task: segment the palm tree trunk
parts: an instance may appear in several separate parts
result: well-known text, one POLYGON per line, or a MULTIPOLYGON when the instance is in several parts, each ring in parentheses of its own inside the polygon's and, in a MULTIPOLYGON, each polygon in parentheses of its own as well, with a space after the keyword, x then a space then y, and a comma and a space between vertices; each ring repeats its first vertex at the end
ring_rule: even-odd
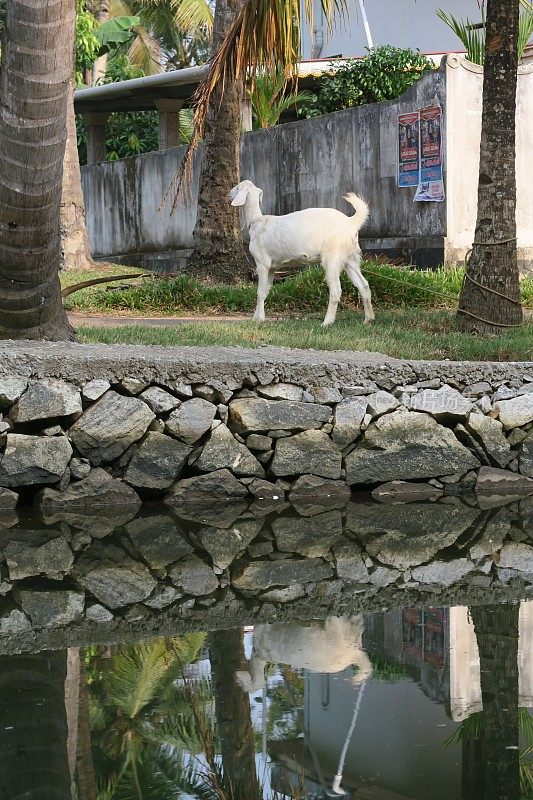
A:
POLYGON ((502 605, 497 606, 472 607, 470 611, 474 625, 479 652, 484 724, 483 753, 485 764, 485 800, 516 800, 520 798, 518 704, 518 629, 519 605, 502 605))
MULTIPOLYGON (((106 71, 108 54, 106 53, 97 58, 93 65, 92 72, 92 84, 93 86, 97 84, 99 80, 103 80, 105 76, 106 71)), ((108 20, 110 15, 110 4, 109 0, 100 0, 98 8, 95 15, 99 25, 108 20)))
MULTIPOLYGON (((187 266, 188 271, 195 276, 221 282, 232 282, 249 278, 250 263, 246 258, 237 211, 228 204, 228 191, 240 181, 239 152, 241 122, 240 115, 242 88, 241 82, 227 81, 223 93, 221 87, 216 90, 209 110, 202 153, 197 219, 194 234, 194 249, 187 266)), ((216 4, 211 57, 216 53, 242 5, 245 0, 217 0, 216 4)))
POLYGON ((79 648, 69 648, 67 651, 67 670, 65 682, 65 704, 68 730, 67 751, 70 777, 73 797, 75 796, 74 789, 78 732, 79 702, 80 672, 80 652, 79 648))
POLYGON ((87 678, 83 650, 81 650, 79 664, 79 699, 78 732, 76 760, 76 782, 79 800, 97 800, 97 788, 92 753, 92 749, 88 692, 87 685, 87 678))
POLYGON ((66 136, 66 116, 69 86, 72 77, 75 19, 75 3, 71 0, 19 0, 8 3, 0 72, 0 96, 3 102, 0 123, 0 338, 62 340, 75 338, 62 306, 58 273, 60 264, 60 211, 63 161, 66 136))
POLYGON ((236 673, 245 669, 245 661, 243 643, 243 628, 229 631, 219 631, 211 633, 208 638, 208 645, 211 663, 217 728, 220 739, 225 788, 231 800, 261 800, 262 794, 256 775, 254 737, 252 728, 249 695, 236 683, 236 673))
POLYGON ((519 8, 518 0, 488 0, 486 26, 486 51, 484 67, 482 123, 478 193, 478 204, 475 241, 459 303, 458 324, 463 330, 487 333, 501 332, 505 327, 522 324, 516 236, 515 120, 518 55, 518 30, 519 8))
POLYGON ((67 754, 67 718, 65 704, 66 651, 0 657, 0 800, 12 800, 17 797, 26 800, 71 800, 69 764, 67 754))
POLYGON ((63 177, 60 219, 61 223, 61 269, 82 271, 95 268, 90 249, 86 224, 85 206, 81 182, 81 175, 77 144, 77 138, 73 96, 74 87, 71 81, 67 109, 67 137, 63 167, 63 177))

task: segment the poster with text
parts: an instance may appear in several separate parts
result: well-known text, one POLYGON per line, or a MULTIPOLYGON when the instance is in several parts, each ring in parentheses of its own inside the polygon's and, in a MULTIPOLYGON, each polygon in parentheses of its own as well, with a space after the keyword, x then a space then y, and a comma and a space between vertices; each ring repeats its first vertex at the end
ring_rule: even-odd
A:
POLYGON ((398 115, 398 187, 405 187, 416 186, 419 184, 420 158, 420 147, 419 134, 420 130, 419 119, 419 111, 402 114, 398 115))
POLYGON ((443 140, 442 133, 443 123, 442 110, 439 104, 420 109, 419 115, 420 121, 420 176, 415 201, 428 201, 439 202, 444 200, 443 165, 443 140))

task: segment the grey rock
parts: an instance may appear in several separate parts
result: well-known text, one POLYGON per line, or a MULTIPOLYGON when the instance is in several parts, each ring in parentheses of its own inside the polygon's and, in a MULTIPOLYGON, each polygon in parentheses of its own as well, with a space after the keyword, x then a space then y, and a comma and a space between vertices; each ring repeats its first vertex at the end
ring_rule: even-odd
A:
POLYGON ((268 451, 272 449, 273 444, 273 440, 271 437, 259 434, 252 434, 246 438, 246 446, 251 449, 254 449, 260 451, 268 451))
POLYGON ((113 615, 110 611, 99 604, 95 604, 86 609, 86 614, 85 614, 87 621, 96 623, 97 624, 106 624, 112 622, 114 619, 113 615))
POLYGON ((256 389, 257 393, 264 397, 275 400, 283 400, 299 402, 302 400, 303 394, 303 388, 294 384, 282 383, 272 383, 268 385, 258 385, 256 389))
POLYGON ((143 603, 151 608, 159 610, 168 606, 180 599, 183 595, 175 587, 166 585, 159 585, 150 596, 143 603))
POLYGON ((295 517, 278 517, 272 521, 272 530, 275 534, 278 551, 283 552, 293 552, 309 558, 318 558, 327 556, 335 544, 342 536, 342 517, 340 511, 332 510, 309 518, 295 517))
POLYGON ((10 580, 15 581, 34 576, 43 575, 53 578, 59 578, 69 572, 74 560, 73 554, 66 540, 62 537, 50 538, 50 532, 42 531, 30 531, 14 535, 3 549, 3 554, 8 567, 10 580))
POLYGON ((0 408, 8 408, 19 399, 24 391, 26 390, 28 383, 27 379, 15 377, 2 377, 0 380, 0 408))
POLYGON ((155 418, 150 425, 148 430, 152 432, 163 433, 165 429, 165 424, 164 420, 155 418))
POLYGON ((500 550, 505 540, 511 534, 511 528, 512 518, 509 512, 505 509, 500 509, 487 523, 480 538, 475 541, 469 549, 470 556, 475 563, 486 556, 490 556, 500 550))
POLYGON ((177 396, 182 399, 187 399, 193 397, 193 391, 191 386, 181 381, 171 381, 167 384, 177 396))
POLYGON ((309 388, 309 393, 313 396, 314 402, 321 404, 335 404, 341 402, 342 396, 340 390, 332 387, 313 386, 309 388))
POLYGON ((60 481, 68 465, 72 452, 72 448, 66 437, 55 437, 51 438, 18 434, 8 434, 4 454, 0 456, 0 487, 14 487, 53 483, 60 481))
POLYGON ((217 403, 217 391, 213 387, 206 384, 198 384, 193 387, 193 391, 194 395, 207 401, 211 403, 217 403))
POLYGON ((373 418, 394 411, 400 404, 398 400, 391 393, 381 390, 366 397, 368 405, 366 410, 373 418))
POLYGON ((71 476, 75 479, 80 480, 87 477, 91 470, 90 462, 86 459, 80 458, 72 458, 69 467, 71 472, 71 476))
POLYGON ((296 583, 305 583, 329 578, 333 576, 333 569, 329 564, 319 559, 302 559, 300 560, 264 561, 257 561, 246 565, 232 576, 232 584, 236 589, 248 591, 261 590, 266 590, 276 587, 292 586, 296 583))
POLYGON ((373 585, 383 588, 393 583, 400 578, 402 573, 398 570, 392 569, 383 566, 379 566, 372 570, 369 576, 369 582, 373 585))
POLYGON ((362 423, 365 417, 367 408, 366 400, 358 399, 347 399, 338 404, 335 409, 334 416, 334 421, 331 439, 342 448, 356 440, 360 432, 362 423))
MULTIPOLYGON (((533 478, 533 436, 528 435, 528 438, 524 441, 520 447, 519 452, 518 465, 520 474, 533 478)), ((1 496, 0 498, 0 506, 1 504, 1 496)))
POLYGON ((204 550, 208 553, 212 560, 214 567, 220 570, 224 570, 241 554, 260 532, 262 525, 262 520, 250 519, 238 519, 230 527, 223 529, 210 526, 202 529, 198 532, 198 537, 204 550))
POLYGON ((463 391, 463 395, 468 398, 479 398, 485 395, 492 393, 492 388, 490 384, 486 381, 482 381, 472 384, 468 385, 463 391))
POLYGON ((4 488, 0 488, 0 511, 14 510, 17 505, 19 499, 18 494, 8 489, 4 488))
POLYGON ((499 568, 506 569, 512 569, 529 576, 533 576, 533 547, 523 542, 508 542, 503 547, 500 553, 499 568))
POLYGON ((351 495, 350 489, 344 481, 336 481, 309 474, 304 474, 293 483, 290 489, 289 499, 291 503, 299 506, 312 503, 315 504, 317 500, 327 504, 329 506, 333 504, 343 507, 349 500, 351 495))
POLYGON ((155 417, 146 404, 138 398, 122 396, 113 391, 109 391, 93 405, 89 407, 70 429, 69 433, 72 441, 79 453, 89 459, 92 464, 96 465, 119 458, 130 446, 142 437, 155 417))
POLYGON ((0 606, 0 635, 5 636, 12 634, 22 633, 31 629, 31 624, 29 618, 18 608, 12 603, 3 603, 0 606))
POLYGON ((53 436, 66 435, 64 430, 59 425, 55 425, 42 430, 42 435, 47 436, 53 436))
POLYGON ((510 445, 504 434, 501 422, 490 417, 479 414, 471 414, 465 425, 466 430, 477 440, 489 457, 492 462, 501 467, 505 467, 511 456, 510 445))
POLYGON ((473 406, 471 401, 466 398, 459 392, 448 385, 444 385, 439 390, 426 389, 411 398, 410 410, 428 413, 438 421, 465 421, 472 410, 473 406))
POLYGON ((87 400, 93 402, 97 400, 111 388, 111 385, 109 381, 104 379, 94 379, 84 385, 82 391, 82 397, 87 400))
POLYGON ((142 502, 135 491, 120 480, 113 478, 101 468, 93 468, 87 477, 75 483, 69 485, 65 491, 61 492, 51 489, 44 489, 35 500, 42 513, 49 514, 62 510, 82 509, 92 513, 96 510, 103 509, 113 510, 121 507, 125 507, 135 512, 139 510, 142 502))
POLYGON ((45 591, 18 589, 14 591, 14 598, 31 620, 32 626, 36 628, 46 628, 66 625, 81 620, 83 614, 85 599, 84 593, 67 590, 45 591))
POLYGON ((416 567, 412 569, 412 578, 422 584, 436 584, 440 586, 449 586, 460 580, 474 570, 474 565, 467 558, 460 558, 450 561, 434 561, 431 563, 416 567))
POLYGON ((133 455, 124 477, 126 482, 138 488, 162 491, 168 489, 179 477, 191 451, 191 447, 165 434, 154 432, 148 432, 140 445, 133 455))
POLYGON ((305 596, 305 587, 301 584, 295 584, 288 587, 276 589, 272 589, 266 592, 261 595, 261 601, 265 602, 280 603, 285 603, 292 602, 305 596))
POLYGON ((406 505, 380 505, 356 503, 350 503, 347 508, 346 524, 349 531, 353 532, 363 543, 368 554, 383 563, 401 570, 405 570, 414 565, 422 564, 435 556, 439 551, 452 545, 463 533, 471 528, 479 514, 478 510, 465 506, 444 506, 434 503, 414 503, 406 505))
POLYGON ((459 423, 454 427, 454 433, 460 443, 462 444, 474 453, 481 465, 489 465, 491 462, 488 456, 477 438, 474 437, 463 425, 459 423))
POLYGON ((495 409, 504 428, 508 430, 523 426, 533 421, 533 393, 528 393, 517 397, 506 400, 501 400, 495 404, 495 409))
POLYGON ((188 444, 193 444, 201 438, 210 428, 217 410, 216 406, 204 399, 200 398, 193 398, 182 403, 180 407, 172 412, 166 423, 166 431, 176 438, 188 444))
POLYGON ((509 434, 507 438, 509 444, 513 447, 522 443, 528 436, 528 431, 524 429, 518 428, 514 428, 509 434))
POLYGON ((240 434, 267 432, 273 430, 290 430, 295 431, 319 428, 323 423, 327 423, 331 416, 331 408, 317 404, 282 401, 274 401, 261 398, 246 398, 234 400, 230 403, 230 426, 240 434))
POLYGON ((139 517, 126 524, 125 529, 129 536, 136 551, 148 564, 152 569, 160 569, 189 555, 194 550, 185 537, 178 523, 172 517, 162 514, 150 516, 139 517))
POLYGON ((137 395, 149 386, 149 382, 135 377, 125 377, 121 382, 121 386, 128 395, 137 395))
POLYGON ((341 473, 342 457, 339 447, 322 431, 308 430, 288 438, 277 440, 274 457, 271 467, 272 471, 276 476, 297 475, 305 472, 327 478, 338 479, 341 473))
POLYGON ((344 540, 343 542, 336 545, 334 549, 334 554, 337 573, 338 577, 345 582, 354 583, 367 583, 369 579, 369 574, 361 553, 361 550, 355 542, 344 540))
POLYGON ((500 385, 494 394, 493 398, 493 402, 496 403, 502 400, 513 398, 517 395, 517 390, 509 388, 507 385, 500 385))
POLYGON ((226 468, 213 472, 178 481, 172 488, 164 502, 169 505, 177 507, 198 504, 214 503, 218 501, 227 501, 245 497, 248 493, 246 488, 226 468))
POLYGON ((73 569, 73 574, 77 582, 108 608, 114 609, 145 600, 153 591, 157 584, 147 568, 141 563, 128 556, 125 552, 114 545, 95 543, 80 556, 73 569))
POLYGON ((191 556, 174 566, 169 574, 172 581, 186 594, 194 596, 204 596, 210 594, 219 588, 219 581, 212 569, 205 563, 195 556, 191 556))
POLYGON ((349 484, 381 483, 385 481, 429 478, 468 470, 479 466, 479 461, 469 450, 459 443, 451 430, 440 425, 430 415, 418 413, 397 411, 379 418, 368 429, 354 450, 346 456, 346 479, 349 484))
POLYGON ((82 411, 81 396, 77 388, 61 380, 47 378, 31 383, 26 391, 10 411, 10 417, 14 422, 19 423, 68 416, 82 411))
POLYGON ((150 408, 155 414, 160 414, 172 411, 180 405, 181 401, 173 395, 161 388, 156 386, 151 386, 140 394, 140 399, 144 400, 150 408))
POLYGON ((507 494, 518 495, 522 495, 533 494, 533 479, 506 470, 489 467, 483 467, 479 470, 475 490, 478 495, 503 495, 507 494))
POLYGON ((264 476, 264 469, 244 444, 238 442, 225 424, 221 423, 213 432, 205 445, 199 458, 195 463, 197 469, 209 472, 219 469, 228 468, 236 475, 245 476, 264 476))
POLYGON ((381 485, 372 491, 372 496, 381 502, 405 503, 428 500, 435 500, 442 496, 443 492, 439 489, 426 483, 419 483, 400 481, 393 481, 381 485))
POLYGON ((248 486, 248 491, 258 500, 281 501, 285 501, 285 494, 278 485, 262 479, 255 479, 248 486))
POLYGON ((477 400, 474 406, 479 409, 482 414, 488 415, 492 410, 492 404, 488 396, 483 396, 477 400))
POLYGON ((342 395, 346 398, 371 395, 376 392, 378 388, 374 382, 366 386, 360 385, 346 386, 342 388, 342 395))

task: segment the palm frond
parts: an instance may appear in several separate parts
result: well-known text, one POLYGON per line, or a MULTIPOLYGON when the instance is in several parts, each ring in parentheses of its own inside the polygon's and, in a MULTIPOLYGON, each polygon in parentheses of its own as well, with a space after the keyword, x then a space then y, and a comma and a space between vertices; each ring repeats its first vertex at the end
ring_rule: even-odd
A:
POLYGON ((128 649, 113 658, 113 670, 109 677, 110 685, 110 693, 116 706, 131 719, 137 716, 142 708, 153 701, 160 683, 168 669, 167 656, 163 639, 149 644, 137 646, 128 649))
POLYGON ((484 732, 485 724, 483 711, 472 714, 461 722, 455 732, 443 742, 445 747, 455 746, 463 742, 481 738, 484 732))
POLYGON ((128 54, 128 58, 133 65, 142 69, 146 75, 158 74, 162 71, 160 42, 152 36, 143 26, 138 26, 134 29, 136 36, 129 47, 128 54))
POLYGON ((456 34, 464 46, 467 53, 467 59, 471 62, 482 66, 484 62, 485 46, 485 21, 483 16, 482 20, 481 27, 478 27, 467 18, 465 21, 457 19, 452 13, 448 14, 441 9, 437 9, 436 13, 439 18, 456 34))
MULTIPOLYGON (((271 72, 282 66, 286 78, 296 77, 300 53, 301 26, 302 20, 299 0, 247 0, 236 17, 218 51, 212 60, 209 73, 200 85, 195 95, 196 103, 195 128, 190 144, 176 176, 165 194, 160 207, 165 204, 170 194, 174 191, 172 211, 176 209, 182 185, 190 189, 194 153, 205 134, 208 113, 216 90, 220 89, 223 96, 226 84, 246 79, 259 68, 271 72)), ((348 9, 348 0, 321 0, 321 6, 330 28, 337 13, 343 15, 348 9)), ((304 7, 306 17, 311 20, 313 13, 313 0, 306 0, 304 7)))
POLYGON ((533 2, 530 0, 520 0, 520 3, 523 9, 523 13, 520 14, 519 21, 518 50, 518 56, 521 60, 525 49, 533 33, 533 2))
POLYGON ((174 10, 174 19, 177 26, 183 30, 191 34, 202 28, 211 31, 213 26, 213 13, 210 4, 205 0, 173 0, 175 1, 171 4, 174 10))

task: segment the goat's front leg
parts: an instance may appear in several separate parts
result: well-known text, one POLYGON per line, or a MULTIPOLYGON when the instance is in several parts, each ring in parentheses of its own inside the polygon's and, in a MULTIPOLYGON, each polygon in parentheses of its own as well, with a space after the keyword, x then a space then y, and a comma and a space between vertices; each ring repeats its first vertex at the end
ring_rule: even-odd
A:
POLYGON ((264 308, 265 302, 273 282, 274 276, 274 270, 267 265, 257 264, 258 284, 256 309, 252 320, 261 321, 265 321, 265 312, 264 308))
POLYGON ((340 281, 340 275, 341 265, 337 259, 330 259, 325 265, 325 276, 329 291, 329 301, 327 311, 321 327, 329 326, 335 321, 338 305, 340 301, 342 292, 340 281))

